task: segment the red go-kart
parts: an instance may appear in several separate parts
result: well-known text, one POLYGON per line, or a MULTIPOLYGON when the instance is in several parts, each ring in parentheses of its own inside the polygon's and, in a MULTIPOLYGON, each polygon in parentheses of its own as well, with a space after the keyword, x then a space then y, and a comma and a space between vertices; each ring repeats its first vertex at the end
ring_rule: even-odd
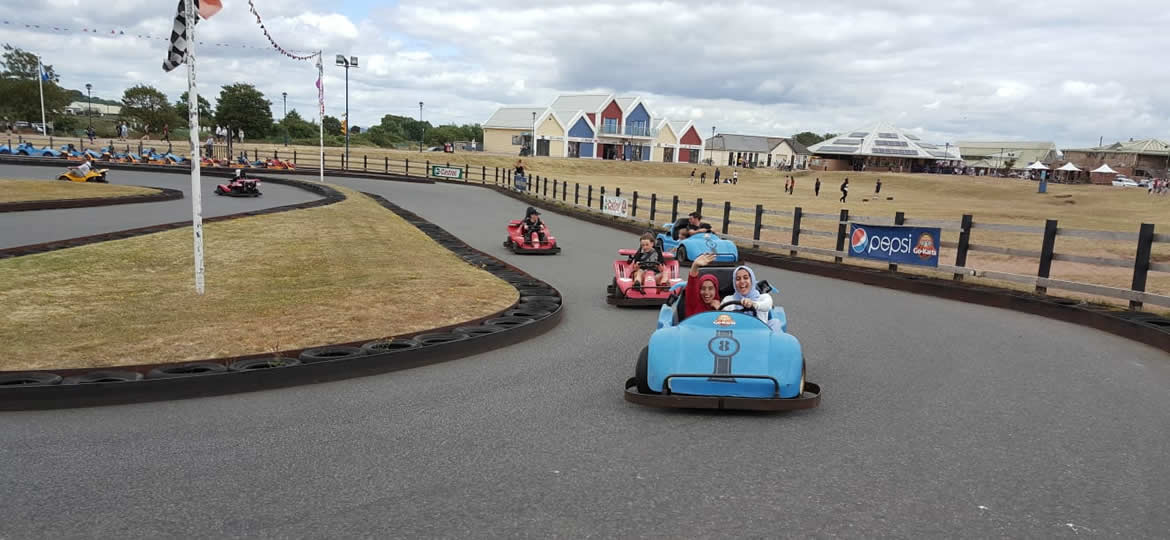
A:
POLYGON ((229 183, 222 184, 218 184, 215 190, 216 195, 238 197, 259 197, 261 193, 258 188, 260 183, 258 179, 248 177, 241 174, 233 177, 229 183))
POLYGON ((538 233, 532 233, 530 238, 524 239, 519 231, 523 220, 511 220, 507 227, 507 237, 503 244, 503 246, 518 254, 557 254, 562 250, 557 244, 556 238, 546 232, 549 230, 545 223, 546 241, 540 242, 538 233))
POLYGON ((666 286, 659 285, 659 273, 649 270, 643 272, 640 291, 634 287, 633 275, 637 268, 630 258, 636 253, 637 249, 620 249, 618 252, 621 257, 615 261, 613 266, 615 274, 613 281, 607 288, 607 303, 618 306, 662 306, 670 296, 670 289, 683 281, 679 273, 679 264, 672 253, 663 253, 665 272, 669 280, 666 286))

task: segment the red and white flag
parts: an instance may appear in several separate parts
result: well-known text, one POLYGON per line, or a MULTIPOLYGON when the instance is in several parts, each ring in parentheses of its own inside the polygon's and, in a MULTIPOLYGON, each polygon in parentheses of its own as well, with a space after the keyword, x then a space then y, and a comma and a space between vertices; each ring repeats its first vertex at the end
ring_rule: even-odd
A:
POLYGON ((208 19, 217 13, 222 9, 222 4, 221 0, 197 0, 197 8, 199 16, 204 19, 208 19))

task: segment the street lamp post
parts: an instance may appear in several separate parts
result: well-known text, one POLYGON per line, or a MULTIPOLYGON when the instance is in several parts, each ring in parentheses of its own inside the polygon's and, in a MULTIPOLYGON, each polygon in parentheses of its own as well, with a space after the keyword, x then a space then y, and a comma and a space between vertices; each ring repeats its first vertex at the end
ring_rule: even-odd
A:
POLYGON ((336 55, 336 65, 340 66, 345 68, 345 143, 345 168, 348 169, 350 160, 349 149, 348 102, 348 70, 351 68, 358 68, 358 57, 354 56, 346 57, 343 55, 336 55))
POLYGON ((85 86, 87 90, 87 115, 90 117, 88 122, 89 128, 92 128, 92 96, 91 92, 92 88, 92 84, 88 83, 85 86))
POLYGON ((716 127, 713 125, 711 129, 712 134, 709 145, 711 147, 710 154, 707 158, 710 160, 712 165, 714 165, 714 139, 716 131, 716 127))
POLYGON ((425 127, 422 122, 423 114, 423 110, 424 102, 420 100, 419 105, 420 114, 419 112, 420 139, 419 143, 420 153, 423 152, 424 139, 425 131, 425 127))
POLYGON ((283 109, 282 116, 282 123, 284 123, 285 146, 287 147, 289 143, 289 136, 287 123, 285 122, 287 115, 287 92, 282 92, 283 109))
POLYGON ((533 119, 533 127, 531 139, 530 156, 532 157, 536 156, 536 118, 537 114, 535 111, 532 113, 533 119))

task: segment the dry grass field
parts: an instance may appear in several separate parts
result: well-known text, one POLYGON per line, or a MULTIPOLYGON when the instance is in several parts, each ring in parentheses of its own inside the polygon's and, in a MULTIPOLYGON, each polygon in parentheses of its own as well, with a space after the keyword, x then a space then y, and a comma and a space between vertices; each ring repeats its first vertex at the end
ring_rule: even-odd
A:
POLYGON ((0 261, 0 370, 47 369, 57 367, 93 367, 180 361, 247 354, 385 337, 451 324, 499 311, 517 301, 516 289, 486 272, 467 264, 391 212, 354 191, 341 188, 350 199, 329 206, 206 224, 206 295, 194 295, 190 228, 0 261), (442 289, 442 296, 426 293, 442 289))
POLYGON ((104 198, 155 193, 158 190, 134 186, 115 185, 95 183, 81 183, 50 180, 0 179, 0 202, 15 202, 91 198, 104 198))

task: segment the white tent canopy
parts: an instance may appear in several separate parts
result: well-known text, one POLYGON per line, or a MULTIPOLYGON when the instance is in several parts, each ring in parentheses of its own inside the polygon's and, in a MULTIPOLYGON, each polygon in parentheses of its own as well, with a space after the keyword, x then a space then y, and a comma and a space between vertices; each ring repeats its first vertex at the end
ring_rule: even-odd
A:
POLYGON ((1098 168, 1091 171, 1093 173, 1117 174, 1117 172, 1111 168, 1106 164, 1104 164, 1098 168))
POLYGON ((1083 171, 1076 166, 1076 165, 1070 162, 1057 169, 1058 170, 1063 171, 1080 172, 1083 171))
POLYGON ((1026 168, 1029 170, 1047 170, 1050 168, 1038 161, 1033 163, 1026 168))

